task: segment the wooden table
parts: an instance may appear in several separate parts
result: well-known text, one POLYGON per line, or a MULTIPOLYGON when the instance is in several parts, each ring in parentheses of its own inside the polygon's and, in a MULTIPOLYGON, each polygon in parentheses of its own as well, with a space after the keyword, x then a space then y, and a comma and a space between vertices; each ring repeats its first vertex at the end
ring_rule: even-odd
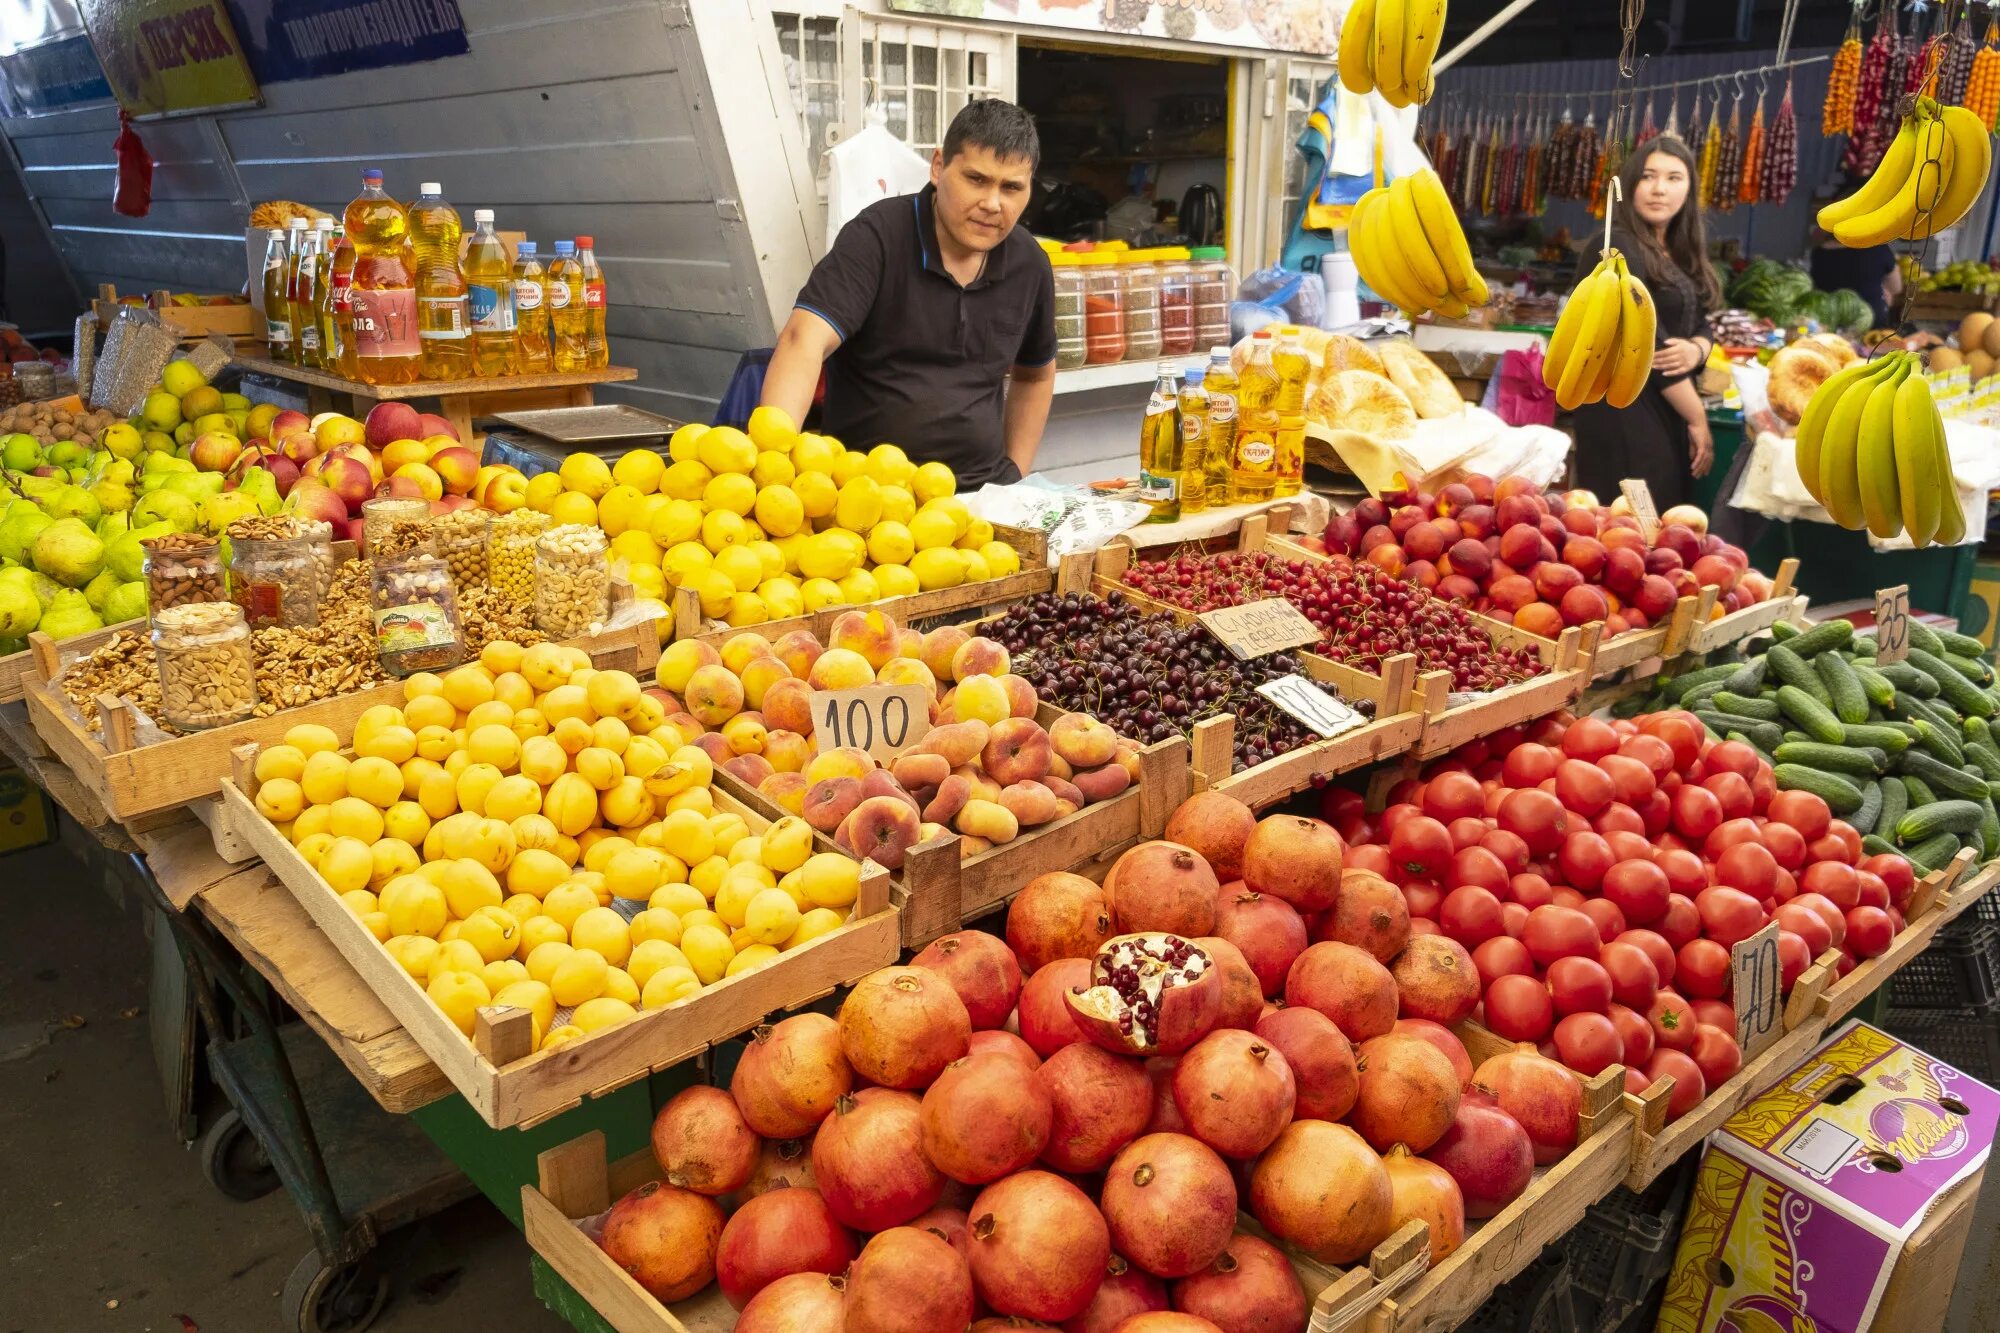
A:
POLYGON ((324 371, 253 356, 238 356, 233 363, 241 370, 284 379, 306 386, 311 412, 342 411, 360 420, 375 403, 437 398, 440 415, 452 424, 462 442, 471 445, 475 440, 472 424, 473 417, 507 411, 592 405, 595 385, 636 380, 638 373, 635 368, 615 366, 584 372, 562 372, 439 381, 421 380, 406 384, 376 385, 324 371))

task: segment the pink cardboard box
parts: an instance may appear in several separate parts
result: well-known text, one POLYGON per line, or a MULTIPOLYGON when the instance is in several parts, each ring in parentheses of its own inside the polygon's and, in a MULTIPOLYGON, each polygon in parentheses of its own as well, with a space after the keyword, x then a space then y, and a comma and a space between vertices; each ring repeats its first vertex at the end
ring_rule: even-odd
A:
POLYGON ((1726 1122, 1708 1141, 1656 1328, 1661 1333, 1863 1333, 1872 1323, 1905 1245, 1939 1197, 1983 1167, 2000 1118, 2000 1092, 1856 1020, 1843 1026, 1792 1072, 1726 1122))

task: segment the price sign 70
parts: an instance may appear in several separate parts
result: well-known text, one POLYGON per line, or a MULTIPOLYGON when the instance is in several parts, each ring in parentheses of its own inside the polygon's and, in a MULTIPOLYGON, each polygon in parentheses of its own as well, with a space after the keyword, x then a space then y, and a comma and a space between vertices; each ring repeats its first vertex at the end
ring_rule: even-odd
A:
POLYGON ((815 691, 810 698, 816 748, 819 752, 842 747, 862 749, 881 760, 891 759, 924 737, 930 729, 928 692, 920 685, 878 685, 831 691, 815 691))
POLYGON ((1737 943, 1731 951, 1733 1005, 1737 1018, 1737 1040, 1746 1063, 1782 1035, 1781 972, 1777 939, 1779 926, 1774 921, 1755 934, 1737 943))

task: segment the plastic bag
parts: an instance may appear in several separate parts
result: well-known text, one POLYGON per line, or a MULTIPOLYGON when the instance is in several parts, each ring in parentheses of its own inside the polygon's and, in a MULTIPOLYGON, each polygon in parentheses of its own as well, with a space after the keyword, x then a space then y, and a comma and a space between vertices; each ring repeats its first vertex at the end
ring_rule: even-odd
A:
POLYGON ((872 123, 850 138, 829 150, 826 246, 830 249, 845 222, 878 200, 920 191, 929 179, 929 161, 892 136, 880 123, 872 123))
POLYGON ((1498 386, 1495 412, 1501 419, 1514 426, 1536 425, 1553 426, 1556 414, 1556 405, 1553 392, 1546 387, 1543 377, 1543 354, 1540 348, 1507 350, 1503 355, 1499 374, 1494 378, 1498 386))
MULTIPOLYGON (((1308 274, 1273 265, 1257 271, 1242 280, 1232 307, 1232 323, 1236 325, 1235 310, 1236 305, 1262 306, 1281 311, 1285 322, 1319 328, 1325 303, 1325 289, 1317 273, 1308 274)), ((1241 337, 1261 325, 1249 321, 1241 337)))
POLYGON ((142 141, 132 127, 129 113, 120 110, 120 131, 114 142, 116 169, 113 204, 116 212, 129 217, 143 217, 149 214, 154 162, 142 141))

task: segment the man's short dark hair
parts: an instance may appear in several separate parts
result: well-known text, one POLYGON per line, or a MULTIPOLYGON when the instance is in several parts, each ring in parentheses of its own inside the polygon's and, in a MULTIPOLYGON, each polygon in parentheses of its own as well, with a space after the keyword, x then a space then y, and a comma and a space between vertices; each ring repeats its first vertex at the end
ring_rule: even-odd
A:
POLYGON ((942 146, 942 158, 947 164, 968 144, 985 148, 1002 158, 1025 156, 1033 167, 1039 164, 1039 139, 1032 115, 1018 105, 998 99, 974 99, 957 113, 948 127, 942 146))

